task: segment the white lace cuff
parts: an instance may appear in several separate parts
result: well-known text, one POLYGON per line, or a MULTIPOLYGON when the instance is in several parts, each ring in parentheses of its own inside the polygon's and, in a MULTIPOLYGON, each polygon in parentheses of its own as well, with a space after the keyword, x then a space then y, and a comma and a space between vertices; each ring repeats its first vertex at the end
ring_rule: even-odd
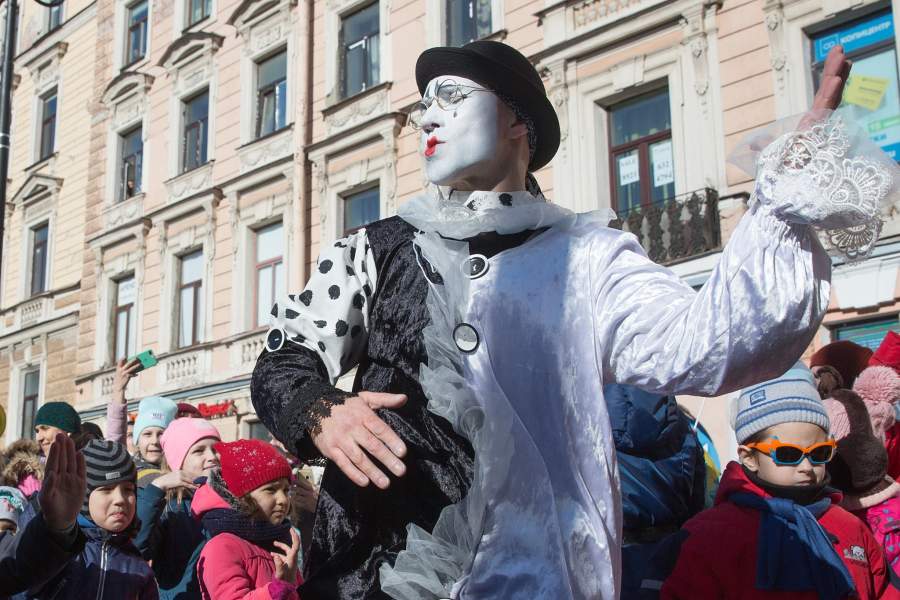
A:
POLYGON ((897 165, 869 140, 867 135, 853 125, 849 113, 824 111, 814 115, 810 114, 780 122, 748 139, 732 158, 732 162, 747 169, 748 158, 755 158, 756 176, 756 189, 752 200, 768 206, 775 216, 788 222, 813 226, 819 231, 820 239, 830 252, 850 260, 863 259, 870 254, 880 234, 884 217, 890 214, 894 201, 898 199, 896 186, 900 179, 897 165))

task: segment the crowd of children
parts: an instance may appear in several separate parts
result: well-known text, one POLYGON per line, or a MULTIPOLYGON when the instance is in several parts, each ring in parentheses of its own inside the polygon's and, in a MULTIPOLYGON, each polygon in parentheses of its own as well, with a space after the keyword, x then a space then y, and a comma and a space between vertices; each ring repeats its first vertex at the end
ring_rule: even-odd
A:
MULTIPOLYGON (((256 439, 224 443, 214 424, 164 397, 142 399, 129 432, 123 393, 110 402, 106 436, 83 426, 76 411, 67 403, 44 403, 35 417, 36 440, 15 442, 0 458, 0 598, 216 599, 289 600, 299 598, 303 563, 299 513, 315 508, 307 484, 297 493, 295 470, 280 448, 256 439)), ((712 507, 696 514, 656 547, 667 556, 646 564, 668 564, 663 576, 647 585, 640 597, 689 600, 715 599, 900 598, 900 356, 900 336, 890 333, 875 354, 848 342, 831 344, 812 357, 812 369, 799 362, 783 376, 742 390, 734 399, 732 418, 738 457, 724 468, 712 507)), ((129 381, 129 366, 120 363, 117 381, 129 381)))

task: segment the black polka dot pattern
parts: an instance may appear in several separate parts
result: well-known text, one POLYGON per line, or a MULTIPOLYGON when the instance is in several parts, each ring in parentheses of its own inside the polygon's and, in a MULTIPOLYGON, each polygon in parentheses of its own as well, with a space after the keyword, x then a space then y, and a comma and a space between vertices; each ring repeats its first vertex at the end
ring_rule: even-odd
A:
POLYGON ((278 315, 278 304, 276 303, 273 307, 270 313, 272 316, 277 317, 278 315))
POLYGON ((507 206, 508 207, 513 205, 513 199, 510 193, 501 193, 499 196, 499 200, 503 206, 507 206))
POLYGON ((282 296, 273 311, 275 318, 274 327, 283 330, 283 342, 301 345, 319 354, 331 378, 336 378, 354 366, 355 362, 363 353, 369 317, 368 311, 377 281, 375 260, 363 229, 354 234, 324 247, 309 281, 301 293, 282 296))

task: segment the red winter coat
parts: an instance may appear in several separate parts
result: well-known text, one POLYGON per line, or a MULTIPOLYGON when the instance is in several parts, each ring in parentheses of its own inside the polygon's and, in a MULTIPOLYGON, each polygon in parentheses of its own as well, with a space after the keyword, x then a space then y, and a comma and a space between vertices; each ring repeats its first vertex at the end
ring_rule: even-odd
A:
MULTIPOLYGON (((760 511, 727 501, 731 494, 741 492, 771 497, 748 479, 738 463, 730 462, 724 472, 713 508, 702 512, 683 525, 690 534, 682 544, 675 568, 662 587, 661 596, 662 600, 817 600, 816 592, 790 592, 762 591, 755 588, 760 511)), ((838 493, 832 496, 833 505, 822 514, 818 521, 826 531, 838 539, 835 546, 852 576, 860 599, 900 598, 900 592, 891 586, 882 551, 870 531, 859 519, 836 505, 842 496, 838 493), (865 561, 849 557, 864 554, 865 561)))
POLYGON ((885 445, 888 456, 888 469, 887 473, 895 480, 900 480, 900 424, 899 422, 885 432, 885 445))
MULTIPOLYGON (((206 600, 298 600, 297 586, 303 581, 299 574, 296 585, 289 585, 274 578, 275 565, 270 553, 262 548, 231 533, 221 533, 209 539, 201 552, 197 565, 202 597, 206 600)), ((217 508, 232 508, 207 485, 202 485, 195 494, 192 503, 192 510, 199 518, 207 511, 217 508)))

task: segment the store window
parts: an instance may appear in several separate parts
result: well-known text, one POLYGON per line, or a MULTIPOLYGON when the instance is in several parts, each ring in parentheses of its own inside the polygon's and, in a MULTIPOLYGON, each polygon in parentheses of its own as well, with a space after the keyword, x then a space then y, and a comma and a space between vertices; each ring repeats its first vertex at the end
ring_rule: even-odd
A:
POLYGON ((621 214, 629 212, 635 208, 661 202, 675 195, 675 183, 671 123, 668 88, 649 93, 616 105, 609 109, 609 134, 611 186, 616 210, 621 214))
POLYGON ((834 340, 848 340, 875 351, 889 331, 900 333, 900 321, 896 315, 889 318, 842 324, 832 329, 832 336, 834 340))
POLYGON ((842 106, 852 106, 858 111, 857 123, 867 131, 871 139, 895 160, 900 160, 900 86, 898 82, 898 63, 894 37, 895 33, 892 13, 887 11, 857 19, 812 36, 812 65, 815 87, 818 88, 825 60, 830 49, 838 44, 843 45, 847 57, 853 62, 852 72, 845 88, 842 106))

